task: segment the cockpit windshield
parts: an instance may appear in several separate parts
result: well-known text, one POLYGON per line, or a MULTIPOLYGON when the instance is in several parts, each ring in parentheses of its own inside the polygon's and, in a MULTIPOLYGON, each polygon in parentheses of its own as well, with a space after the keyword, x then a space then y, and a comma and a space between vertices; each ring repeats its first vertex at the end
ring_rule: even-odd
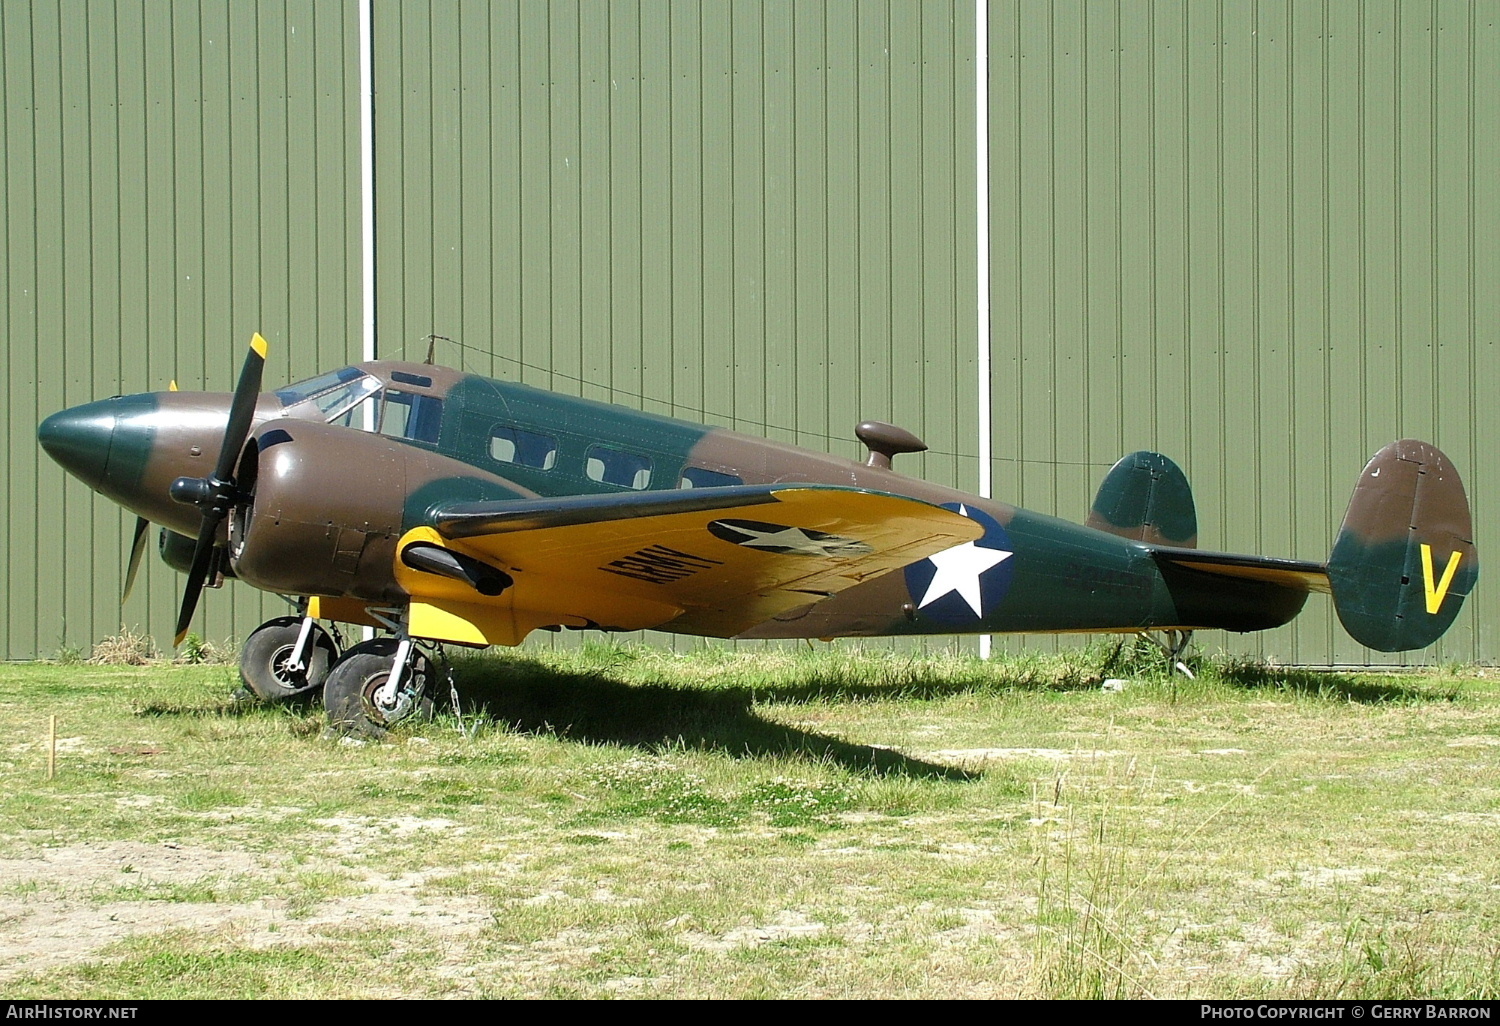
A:
POLYGON ((306 403, 315 405, 325 423, 333 423, 343 417, 348 424, 350 413, 360 401, 380 390, 381 382, 355 367, 347 367, 277 390, 275 394, 289 408, 306 403))

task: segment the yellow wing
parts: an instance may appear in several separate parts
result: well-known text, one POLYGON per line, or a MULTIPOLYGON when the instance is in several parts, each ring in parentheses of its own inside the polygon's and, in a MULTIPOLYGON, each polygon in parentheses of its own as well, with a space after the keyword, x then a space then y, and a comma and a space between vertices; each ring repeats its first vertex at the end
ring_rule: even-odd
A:
POLYGON ((913 498, 832 486, 787 484, 463 505, 437 511, 432 526, 414 528, 401 539, 396 560, 397 581, 412 595, 410 631, 415 636, 471 644, 517 644, 533 629, 554 626, 627 630, 654 628, 713 636, 732 636, 779 613, 814 602, 978 536, 983 529, 972 519, 913 498))

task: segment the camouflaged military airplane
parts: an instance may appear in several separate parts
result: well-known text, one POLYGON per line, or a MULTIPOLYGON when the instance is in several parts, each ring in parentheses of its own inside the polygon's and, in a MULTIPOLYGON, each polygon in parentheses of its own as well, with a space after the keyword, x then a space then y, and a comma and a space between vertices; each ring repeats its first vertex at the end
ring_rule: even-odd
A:
POLYGON ((1196 549, 1196 515, 1187 479, 1172 461, 1149 451, 1125 456, 1107 474, 1084 526, 903 476, 890 467, 893 456, 926 448, 915 436, 885 423, 864 422, 855 431, 870 453, 864 464, 736 433, 424 364, 371 361, 260 395, 266 343, 256 335, 233 395, 172 391, 111 398, 56 413, 39 426, 40 445, 71 474, 138 515, 125 592, 136 574, 148 522, 160 523, 162 557, 188 575, 176 642, 187 632, 202 588, 230 577, 294 599, 300 614, 272 619, 248 636, 240 665, 246 683, 271 701, 321 687, 334 726, 372 734, 426 707, 431 663, 415 642, 516 645, 535 629, 657 630, 714 637, 789 638, 1012 632, 1163 632, 1174 657, 1193 629, 1264 630, 1291 621, 1312 591, 1329 593, 1344 627, 1360 643, 1385 652, 1426 647, 1450 626, 1479 575, 1468 504, 1458 473, 1439 449, 1404 440, 1381 449, 1363 471, 1328 563, 1219 553, 1196 549), (320 620, 372 626, 389 633, 341 653, 320 620))

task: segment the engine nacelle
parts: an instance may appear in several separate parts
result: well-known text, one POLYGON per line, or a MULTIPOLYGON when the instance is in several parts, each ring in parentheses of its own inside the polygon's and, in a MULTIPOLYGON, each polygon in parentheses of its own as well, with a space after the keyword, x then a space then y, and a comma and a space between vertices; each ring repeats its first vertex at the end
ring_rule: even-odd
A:
POLYGON ((396 603, 406 598, 393 573, 396 543, 412 527, 428 523, 433 507, 451 502, 535 498, 534 492, 463 462, 387 436, 341 427, 282 419, 263 426, 250 440, 238 477, 242 489, 253 493, 253 500, 234 509, 229 526, 230 555, 236 575, 259 588, 288 594, 352 597, 374 602, 396 603))
POLYGON ((196 544, 194 539, 162 527, 159 534, 158 542, 159 554, 164 563, 180 574, 189 574, 196 544))

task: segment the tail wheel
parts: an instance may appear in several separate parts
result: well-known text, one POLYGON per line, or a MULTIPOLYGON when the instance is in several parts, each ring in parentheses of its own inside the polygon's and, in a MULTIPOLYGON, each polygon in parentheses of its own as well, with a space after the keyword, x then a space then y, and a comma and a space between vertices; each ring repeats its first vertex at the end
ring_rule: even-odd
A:
POLYGON ((381 701, 380 693, 390 677, 397 648, 396 639, 382 638, 354 646, 334 665, 325 682, 324 699, 331 727, 338 732, 354 736, 380 737, 394 724, 415 717, 423 721, 432 719, 434 704, 426 692, 434 670, 429 658, 417 649, 412 649, 399 691, 391 701, 381 701))
POLYGON ((240 674, 247 687, 262 701, 277 702, 314 691, 323 684, 339 654, 330 633, 314 624, 303 659, 304 669, 291 671, 289 665, 300 633, 301 617, 287 616, 268 621, 251 634, 242 649, 240 660, 240 674))

